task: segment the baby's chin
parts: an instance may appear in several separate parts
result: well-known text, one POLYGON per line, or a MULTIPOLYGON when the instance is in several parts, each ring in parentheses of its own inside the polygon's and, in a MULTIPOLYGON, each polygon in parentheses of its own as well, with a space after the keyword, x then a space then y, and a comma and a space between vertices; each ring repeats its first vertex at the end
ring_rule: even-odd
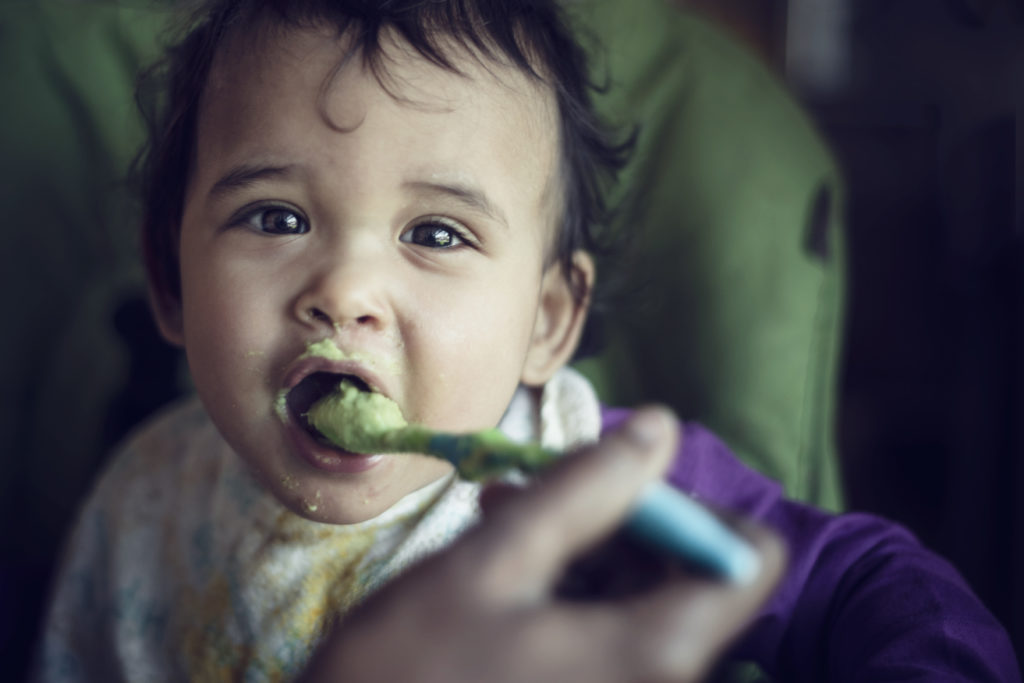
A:
MULTIPOLYGON (((311 522, 335 525, 349 525, 358 524, 378 517, 399 502, 406 496, 451 475, 451 466, 434 460, 439 465, 415 472, 416 476, 404 481, 399 477, 384 488, 366 487, 332 486, 330 482, 320 485, 300 484, 284 476, 267 487, 277 501, 295 515, 311 522)), ((420 457, 424 456, 394 456, 399 457, 420 457)))
POLYGON ((334 525, 349 525, 358 524, 372 519, 380 515, 400 500, 403 496, 386 497, 380 496, 370 500, 360 500, 350 496, 348 500, 338 501, 320 491, 315 492, 311 495, 292 492, 275 493, 275 498, 294 515, 311 522, 334 525))

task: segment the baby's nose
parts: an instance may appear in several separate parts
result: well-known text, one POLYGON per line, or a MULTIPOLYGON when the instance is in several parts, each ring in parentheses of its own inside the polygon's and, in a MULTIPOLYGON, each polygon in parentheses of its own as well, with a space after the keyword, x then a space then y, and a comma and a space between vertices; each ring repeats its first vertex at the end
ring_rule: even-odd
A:
POLYGON ((326 327, 334 329, 355 325, 373 329, 384 329, 392 322, 392 312, 389 304, 387 267, 377 260, 345 258, 325 258, 321 266, 311 271, 304 287, 294 304, 294 317, 304 324, 316 327, 326 327))

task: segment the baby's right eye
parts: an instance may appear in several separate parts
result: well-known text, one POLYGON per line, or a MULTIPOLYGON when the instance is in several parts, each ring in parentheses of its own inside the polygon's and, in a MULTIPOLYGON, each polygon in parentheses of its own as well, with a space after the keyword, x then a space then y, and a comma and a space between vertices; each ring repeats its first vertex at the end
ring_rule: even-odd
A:
POLYGON ((307 233, 309 229, 308 222, 300 213, 287 207, 275 206, 264 206, 248 212, 241 216, 237 223, 259 232, 275 235, 294 235, 307 233))

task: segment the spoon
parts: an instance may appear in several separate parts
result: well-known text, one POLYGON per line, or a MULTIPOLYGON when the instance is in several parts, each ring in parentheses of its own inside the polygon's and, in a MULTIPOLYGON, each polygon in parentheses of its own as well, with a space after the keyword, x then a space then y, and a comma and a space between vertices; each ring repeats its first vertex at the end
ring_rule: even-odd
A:
MULTIPOLYGON (((496 428, 461 435, 441 432, 407 422, 396 403, 379 393, 361 390, 349 380, 341 380, 337 389, 314 403, 306 414, 309 423, 333 444, 353 453, 422 453, 443 459, 451 463, 463 478, 476 481, 492 479, 515 469, 528 473, 536 472, 560 457, 559 453, 532 443, 524 444, 513 441, 496 428)), ((730 529, 705 507, 667 483, 658 481, 647 486, 624 525, 632 535, 721 578, 740 584, 751 583, 761 569, 759 556, 748 543, 730 529)))

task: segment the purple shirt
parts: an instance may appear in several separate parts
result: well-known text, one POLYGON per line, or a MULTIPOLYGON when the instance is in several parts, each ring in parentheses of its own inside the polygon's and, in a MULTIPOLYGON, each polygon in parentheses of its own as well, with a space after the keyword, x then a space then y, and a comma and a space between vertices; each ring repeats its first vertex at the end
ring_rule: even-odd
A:
MULTIPOLYGON (((1022 678, 1007 634, 949 563, 923 547, 906 528, 870 515, 857 513, 835 515, 783 498, 782 486, 742 464, 719 439, 698 424, 685 423, 681 448, 667 475, 668 481, 702 501, 749 516, 779 533, 788 545, 789 563, 780 587, 732 652, 736 658, 756 661, 769 675, 783 681, 931 681, 1012 682, 1022 678)), ((608 408, 603 414, 605 430, 620 423, 630 412, 608 408)))

